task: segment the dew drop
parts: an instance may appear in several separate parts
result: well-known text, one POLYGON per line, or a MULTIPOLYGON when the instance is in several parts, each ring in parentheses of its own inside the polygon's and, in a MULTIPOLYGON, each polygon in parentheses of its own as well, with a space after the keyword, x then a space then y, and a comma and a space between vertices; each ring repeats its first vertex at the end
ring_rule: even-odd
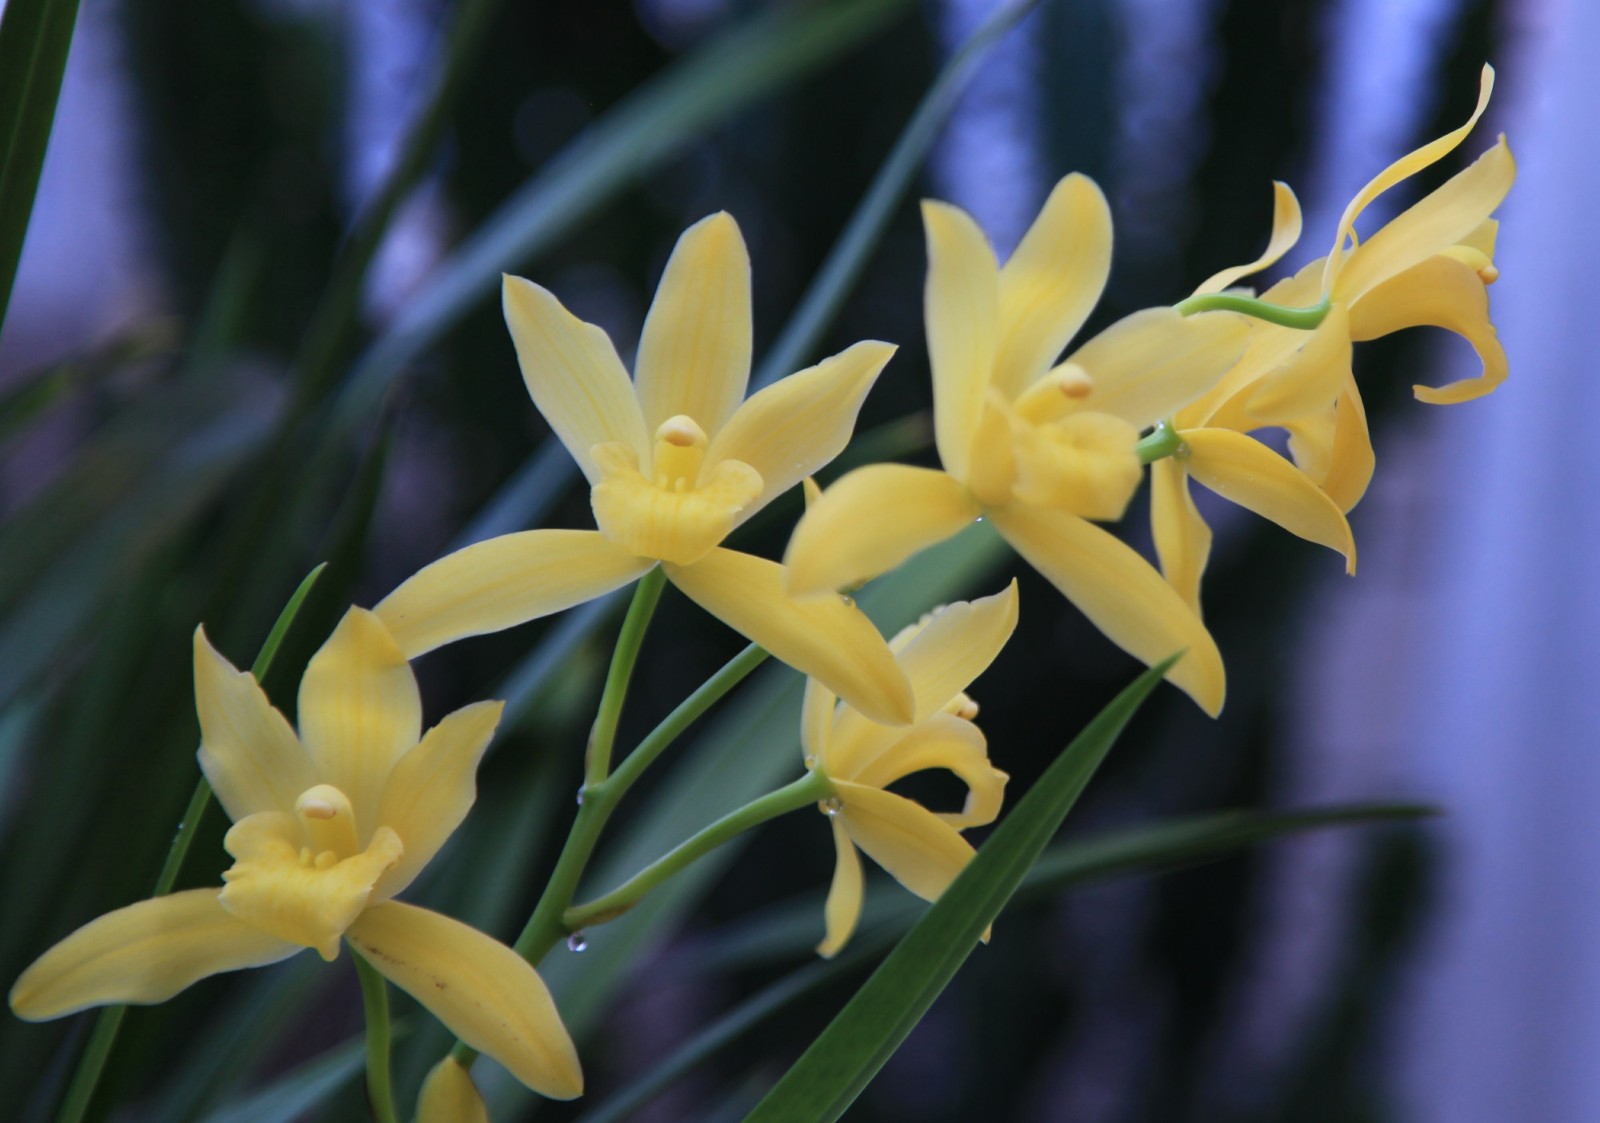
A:
POLYGON ((583 787, 580 787, 576 794, 576 804, 581 807, 584 803, 585 796, 583 787))
POLYGON ((586 950, 588 945, 586 937, 582 930, 571 934, 567 937, 566 945, 569 950, 575 953, 580 953, 586 950))
POLYGON ((815 756, 809 754, 804 757, 804 766, 807 770, 811 770, 815 768, 817 762, 815 756))
POLYGON ((822 803, 822 808, 825 814, 830 817, 836 816, 842 809, 842 803, 836 798, 830 798, 822 803))

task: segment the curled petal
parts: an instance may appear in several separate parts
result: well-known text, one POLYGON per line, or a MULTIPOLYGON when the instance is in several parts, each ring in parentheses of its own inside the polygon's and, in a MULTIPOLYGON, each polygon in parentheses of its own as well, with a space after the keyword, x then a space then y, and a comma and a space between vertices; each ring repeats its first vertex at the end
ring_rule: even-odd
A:
POLYGON ((912 691, 888 646, 867 617, 847 599, 834 595, 798 600, 783 593, 783 567, 767 560, 719 548, 691 566, 665 566, 669 578, 702 607, 782 661, 819 680, 848 703, 879 722, 905 724, 913 713, 912 691))
POLYGON ((895 794, 870 787, 840 782, 835 785, 843 808, 837 815, 854 843, 912 893, 930 902, 936 900, 974 856, 975 851, 954 828, 918 804, 895 794))
POLYGON ((750 465, 762 477, 763 491, 740 513, 741 522, 821 467, 832 461, 848 442, 863 400, 895 349, 891 344, 865 340, 817 365, 794 374, 762 390, 740 406, 707 450, 706 463, 712 467, 729 459, 750 465))
POLYGON ((1299 239, 1303 225, 1302 213, 1295 194, 1285 182, 1273 181, 1274 208, 1271 232, 1268 245, 1260 257, 1251 262, 1219 271, 1196 288, 1195 294, 1217 293, 1225 290, 1241 279, 1265 269, 1278 261, 1299 239))
POLYGON ((653 433, 666 420, 679 414, 694 419, 713 439, 744 398, 750 369, 752 348, 751 269, 747 250, 736 221, 723 211, 695 223, 681 235, 664 270, 644 326, 635 365, 638 397, 647 430, 653 433))
POLYGON ((283 715, 271 705, 252 673, 238 671, 210 645, 202 626, 194 633, 195 694, 202 736, 199 758, 201 767, 231 821, 264 811, 285 811, 293 807, 299 794, 317 782, 310 759, 283 715))
POLYGON ((419 1094, 416 1123, 490 1123, 486 1106, 469 1072, 450 1056, 446 1056, 429 1073, 419 1094))
POLYGON ((994 365, 993 384, 1008 400, 1012 400, 1051 365, 1087 319, 1103 289, 1110 270, 1112 239, 1111 214, 1104 195, 1091 178, 1075 173, 1059 180, 1039 214, 1000 273, 999 296, 1000 321, 998 353, 994 365))
POLYGON ((278 962, 302 950, 300 946, 280 940, 231 916, 218 905, 219 888, 191 890, 140 902, 108 913, 86 924, 54 946, 22 973, 10 992, 10 1005, 18 1017, 31 1021, 49 1020, 93 1006, 119 1003, 148 1004, 163 1002, 198 980, 214 974, 278 962))
POLYGON ((503 309, 527 389, 536 407, 593 484, 599 477, 589 451, 594 445, 614 441, 623 442, 643 458, 649 451, 648 436, 632 384, 606 332, 571 315, 549 291, 529 281, 507 275, 503 282, 503 309))
POLYGON ((1211 716, 1219 713, 1225 697, 1225 674, 1219 650, 1197 614, 1138 553, 1104 530, 1080 518, 1052 511, 1020 507, 992 513, 993 523, 1003 536, 1093 622, 1113 643, 1149 665, 1182 650, 1187 652, 1168 673, 1168 679, 1187 693, 1211 716))
POLYGON ((962 484, 947 472, 895 464, 875 464, 846 473, 811 504, 795 530, 785 554, 785 568, 790 590, 797 596, 809 596, 855 586, 898 565, 916 553, 954 535, 978 518, 982 508, 962 484))
POLYGON ((1251 330, 1245 318, 1229 313, 1201 313, 1186 317, 1169 307, 1144 309, 1119 320, 1071 355, 1067 361, 1083 370, 1093 382, 1090 391, 1078 401, 1078 408, 1112 414, 1141 429, 1169 417, 1213 387, 1244 350, 1251 330))
POLYGON ((1480 397, 1492 391, 1504 381, 1508 372, 1507 356, 1490 319, 1486 287, 1478 270, 1456 258, 1442 254, 1426 260, 1373 289, 1352 310, 1351 331, 1359 342, 1413 326, 1437 326, 1454 332, 1471 343, 1483 363, 1482 375, 1440 387, 1415 386, 1414 391, 1419 400, 1433 404, 1454 404, 1480 397))
POLYGON ((1188 475, 1181 460, 1169 457, 1151 464, 1151 511, 1153 539, 1162 572, 1168 582, 1197 616, 1201 615, 1200 588, 1212 541, 1212 533, 1194 504, 1188 485, 1188 475))
POLYGON ((935 436, 942 463, 957 479, 965 479, 975 423, 984 392, 989 385, 999 342, 999 272, 996 258, 984 234, 965 212, 947 204, 925 200, 922 209, 929 258, 924 307, 935 408, 935 436))
POLYGON ((1354 574, 1356 554, 1352 533, 1343 511, 1302 471, 1263 444, 1244 434, 1222 429, 1185 430, 1181 435, 1190 452, 1186 465, 1191 476, 1210 489, 1299 536, 1340 552, 1346 559, 1346 573, 1354 574))
POLYGON ((504 702, 492 701, 473 704, 448 715, 403 756, 390 774, 379 804, 378 822, 395 830, 406 847, 401 860, 381 876, 374 888, 374 900, 384 900, 401 892, 429 862, 464 819, 476 798, 475 772, 501 718, 504 702))
POLYGON ((301 738, 321 780, 336 787, 349 798, 361 837, 369 837, 376 824, 377 802, 393 764, 421 738, 421 702, 417 684, 406 657, 376 614, 353 606, 309 663, 299 686, 298 715, 301 738))
POLYGON ((993 823, 999 813, 1008 776, 991 765, 984 737, 972 722, 947 713, 937 713, 917 724, 912 730, 843 779, 868 787, 883 789, 906 776, 923 770, 940 769, 949 771, 967 785, 968 793, 961 812, 937 813, 937 817, 957 830, 993 823))
POLYGON ((825 938, 816 948, 817 953, 826 958, 834 957, 849 940, 858 924, 863 902, 863 877, 859 855, 839 816, 835 815, 830 820, 836 851, 836 867, 825 904, 825 938))
POLYGON ((572 1099, 583 1093, 583 1080, 578 1055, 547 988, 531 966, 507 946, 462 923, 430 911, 393 900, 367 909, 346 936, 379 973, 414 997, 465 1043, 499 1062, 528 1087, 553 1099, 572 1099))
POLYGON ((656 562, 633 555, 591 530, 532 530, 495 537, 458 550, 429 565, 403 583, 373 609, 409 659, 459 639, 502 630, 595 599, 642 576, 656 562))

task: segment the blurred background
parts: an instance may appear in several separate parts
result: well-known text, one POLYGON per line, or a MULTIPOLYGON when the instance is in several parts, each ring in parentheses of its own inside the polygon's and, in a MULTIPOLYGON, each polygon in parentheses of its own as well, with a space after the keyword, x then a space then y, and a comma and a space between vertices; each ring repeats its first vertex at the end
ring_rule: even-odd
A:
MULTIPOLYGON (((310 566, 331 561, 267 686, 289 711, 298 670, 348 602, 368 605, 446 549, 527 525, 589 526, 586 494, 525 395, 497 307, 498 272, 532 276, 631 354, 659 272, 680 229, 718 208, 737 216, 754 257, 758 377, 780 375, 869 336, 900 343, 843 462, 929 459, 919 196, 966 206, 1005 255, 1060 175, 1084 170, 1106 187, 1118 232, 1112 282, 1089 330, 1141 306, 1168 302, 1265 244, 1274 177, 1300 192, 1308 231, 1288 267, 1325 253, 1344 201, 1392 158, 1468 116, 1484 60, 1500 73, 1490 114, 1460 151, 1368 212, 1385 218, 1508 132, 1521 176, 1505 208, 1492 304, 1513 371, 1497 395, 1444 411, 1413 402, 1408 387, 1477 373, 1470 347, 1444 332, 1408 332, 1361 347, 1356 358, 1380 460, 1372 490, 1353 514, 1362 572, 1350 581, 1336 558, 1221 504, 1205 607, 1230 669, 1230 701, 1215 723, 1167 689, 1139 717, 1068 822, 1052 878, 1013 908, 848 1116, 860 1120, 1559 1121, 1600 1119, 1600 719, 1595 686, 1600 516, 1585 433, 1600 412, 1593 321, 1574 296, 1600 253, 1591 200, 1600 196, 1600 6, 1568 0, 1044 0, 927 110, 838 306, 797 329, 792 316, 924 96, 964 42, 1002 7, 991 0, 539 0, 84 0, 0 351, 0 967, 6 980, 78 923, 147 894, 195 778, 189 636, 197 621, 242 666, 310 566), (1380 804, 1429 804, 1443 814, 1306 830, 1321 807, 1358 820, 1380 804), (1206 844, 1158 846, 1162 823, 1206 844)), ((591 1091, 578 1105, 537 1104, 482 1065, 497 1119, 738 1119, 840 1007, 914 904, 880 877, 856 955, 814 963, 831 852, 824 819, 803 815, 765 829, 544 968, 581 1043, 591 1091), (661 1086, 631 1102, 620 1090, 654 1071, 661 1086), (658 1067, 696 1046, 700 1063, 658 1067)), ((484 766, 478 811, 413 898, 514 937, 571 819, 582 744, 620 611, 615 599, 427 657, 419 665, 430 721, 472 698, 510 697, 512 717, 484 766)), ((283 966, 203 982, 166 1006, 133 1011, 89 1118, 166 1120, 361 1118, 359 1007, 352 972, 302 956, 283 966)), ((1018 794, 1137 669, 1045 584, 979 532, 862 600, 891 629, 936 602, 1022 582, 1023 621, 1008 651, 975 688, 994 759, 1018 794)), ((795 674, 767 668, 630 800, 588 886, 599 891, 732 805, 798 772, 795 674)), ((739 647, 739 640, 668 590, 623 727, 627 746, 739 647)), ((10 1118, 51 1119, 92 1019, 30 1025, 0 1023, 0 1075, 10 1118)), ((402 998, 401 1104, 449 1039, 402 998)), ((776 557, 799 508, 793 501, 751 525, 739 546, 776 557)), ((184 883, 215 884, 225 823, 212 812, 184 883)), ((936 780, 911 790, 935 806, 955 795, 936 780)), ((1124 525, 1147 548, 1139 506, 1124 525)))

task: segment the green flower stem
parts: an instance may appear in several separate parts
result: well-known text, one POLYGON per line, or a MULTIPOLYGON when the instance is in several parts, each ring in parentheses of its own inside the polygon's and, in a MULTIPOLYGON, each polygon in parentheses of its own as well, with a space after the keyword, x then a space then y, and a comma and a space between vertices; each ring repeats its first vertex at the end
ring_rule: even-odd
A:
POLYGON ((352 946, 351 951, 361 985, 366 1023, 366 1054, 367 1088, 373 1113, 378 1123, 398 1123, 392 1088, 390 1057, 391 1032, 386 979, 352 946))
MULTIPOLYGON (((111 1005, 100 1011, 57 1116, 57 1123, 79 1123, 85 1116, 114 1046, 127 1010, 126 1005, 111 1005)), ((152 897, 168 895, 177 881, 195 835, 212 799, 212 790, 202 774, 196 785, 157 879, 152 897)), ((311 589, 326 567, 326 562, 315 567, 300 583, 281 612, 252 664, 252 673, 259 682, 270 669, 283 640, 311 589)))
POLYGON ((1184 316, 1210 311, 1226 311, 1239 313, 1281 326, 1309 331, 1319 326, 1330 310, 1330 300, 1326 296, 1319 304, 1305 308, 1292 308, 1233 293, 1197 294, 1174 306, 1184 316))
POLYGON ((610 759, 625 698, 647 627, 658 603, 666 580, 664 572, 658 564, 638 582, 615 647, 590 737, 586 756, 585 789, 605 781, 609 773, 610 759))
POLYGON ((1139 441, 1136 448, 1141 464, 1147 464, 1171 456, 1183 454, 1185 446, 1179 433, 1171 421, 1162 421, 1157 424, 1153 430, 1139 441))
POLYGON ((821 771, 810 771, 800 779, 751 802, 709 825, 637 874, 617 889, 589 903, 566 910, 564 920, 567 931, 576 931, 587 925, 615 919, 639 902, 647 893, 701 857, 752 827, 833 796, 833 787, 821 771))

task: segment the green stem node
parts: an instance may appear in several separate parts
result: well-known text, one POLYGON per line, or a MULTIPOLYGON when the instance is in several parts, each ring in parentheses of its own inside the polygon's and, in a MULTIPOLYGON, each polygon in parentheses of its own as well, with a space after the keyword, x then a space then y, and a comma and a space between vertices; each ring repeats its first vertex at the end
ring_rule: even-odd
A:
POLYGON ((1186 455, 1187 449, 1179 433, 1171 421, 1162 421, 1157 424, 1153 430, 1139 441, 1136 448, 1141 464, 1149 464, 1166 457, 1186 455))

